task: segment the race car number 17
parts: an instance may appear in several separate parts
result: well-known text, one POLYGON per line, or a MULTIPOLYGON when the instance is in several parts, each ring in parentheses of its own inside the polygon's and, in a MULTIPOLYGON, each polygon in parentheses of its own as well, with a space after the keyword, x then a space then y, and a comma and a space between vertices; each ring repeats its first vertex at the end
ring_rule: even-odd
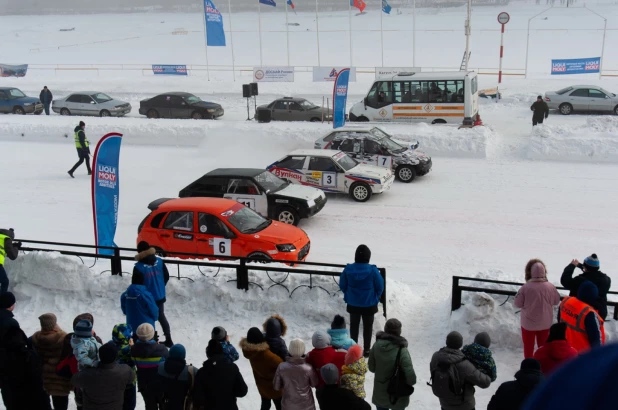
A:
POLYGON ((337 176, 336 173, 332 172, 322 172, 322 185, 326 187, 333 187, 337 185, 336 180, 337 176))

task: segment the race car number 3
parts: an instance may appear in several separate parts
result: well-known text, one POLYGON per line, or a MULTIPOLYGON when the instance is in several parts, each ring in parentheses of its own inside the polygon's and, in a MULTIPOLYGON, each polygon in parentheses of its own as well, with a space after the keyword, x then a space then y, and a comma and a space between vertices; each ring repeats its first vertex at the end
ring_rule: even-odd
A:
POLYGON ((322 172, 322 185, 326 187, 333 187, 337 185, 336 181, 337 177, 336 173, 330 172, 322 172))

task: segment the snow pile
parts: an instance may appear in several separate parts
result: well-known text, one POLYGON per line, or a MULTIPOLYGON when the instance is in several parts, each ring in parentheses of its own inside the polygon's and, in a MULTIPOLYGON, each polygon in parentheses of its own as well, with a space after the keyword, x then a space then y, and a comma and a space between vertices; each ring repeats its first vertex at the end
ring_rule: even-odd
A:
POLYGON ((618 118, 613 116, 588 117, 586 123, 578 126, 568 125, 556 125, 544 124, 534 127, 530 140, 527 155, 529 159, 595 162, 607 162, 614 163, 618 162, 618 118))

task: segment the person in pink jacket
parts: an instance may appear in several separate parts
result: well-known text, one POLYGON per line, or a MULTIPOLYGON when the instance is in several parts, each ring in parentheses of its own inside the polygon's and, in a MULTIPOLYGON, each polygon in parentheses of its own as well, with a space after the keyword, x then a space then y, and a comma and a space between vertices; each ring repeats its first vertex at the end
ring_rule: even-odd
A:
POLYGON ((514 304, 516 307, 521 308, 521 327, 525 358, 533 358, 536 338, 536 344, 539 348, 544 345, 548 337, 550 328, 553 322, 553 306, 560 304, 560 295, 554 285, 548 282, 546 272, 545 264, 541 261, 537 259, 531 259, 526 266, 526 284, 522 286, 515 297, 514 304))

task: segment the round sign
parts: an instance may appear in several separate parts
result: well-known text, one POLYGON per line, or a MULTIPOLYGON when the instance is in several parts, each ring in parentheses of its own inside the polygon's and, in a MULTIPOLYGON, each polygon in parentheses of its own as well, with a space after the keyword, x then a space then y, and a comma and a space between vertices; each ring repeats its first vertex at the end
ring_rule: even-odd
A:
POLYGON ((507 24, 509 22, 510 18, 509 14, 505 12, 500 12, 497 18, 499 23, 505 25, 503 24, 507 24))

